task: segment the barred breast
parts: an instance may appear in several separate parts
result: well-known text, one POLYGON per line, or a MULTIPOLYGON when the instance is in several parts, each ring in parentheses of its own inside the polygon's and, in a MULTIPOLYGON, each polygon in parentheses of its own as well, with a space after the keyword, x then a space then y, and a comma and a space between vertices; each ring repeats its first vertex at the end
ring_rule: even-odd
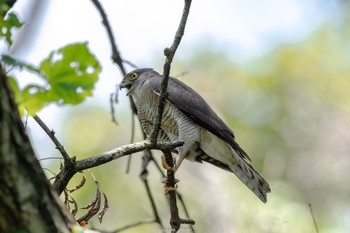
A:
MULTIPOLYGON (((164 109, 160 133, 158 136, 158 140, 165 141, 169 141, 183 140, 186 144, 178 149, 180 150, 189 149, 199 138, 199 127, 189 118, 177 108, 173 105, 170 102, 166 101, 164 109)), ((154 93, 150 88, 144 87, 140 93, 142 95, 133 95, 137 110, 140 121, 144 130, 147 135, 150 135, 153 126, 153 122, 155 121, 158 109, 158 100, 159 96, 154 93)))

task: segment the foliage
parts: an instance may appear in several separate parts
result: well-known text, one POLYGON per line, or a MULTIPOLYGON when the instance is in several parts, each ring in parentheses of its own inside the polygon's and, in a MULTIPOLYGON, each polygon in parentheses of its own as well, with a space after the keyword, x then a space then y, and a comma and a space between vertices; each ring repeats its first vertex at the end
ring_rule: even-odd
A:
POLYGON ((16 79, 11 78, 11 84, 16 96, 17 101, 21 112, 25 109, 33 115, 49 103, 68 104, 79 104, 87 97, 92 95, 92 91, 95 83, 98 79, 98 75, 101 70, 99 63, 94 56, 89 50, 86 43, 77 43, 68 45, 50 53, 48 57, 41 62, 38 67, 25 63, 7 55, 3 55, 2 59, 5 64, 30 71, 41 77, 44 83, 42 84, 27 84, 22 90, 17 83, 16 79))
MULTIPOLYGON (((5 38, 10 47, 11 46, 13 42, 12 41, 12 32, 11 32, 13 28, 21 28, 23 24, 23 23, 20 22, 17 16, 13 13, 9 13, 6 19, 3 17, 0 18, 0 38, 5 38)), ((6 3, 0 3, 1 4, 3 4, 0 7, 0 13, 1 15, 8 10, 5 4, 6 3)))

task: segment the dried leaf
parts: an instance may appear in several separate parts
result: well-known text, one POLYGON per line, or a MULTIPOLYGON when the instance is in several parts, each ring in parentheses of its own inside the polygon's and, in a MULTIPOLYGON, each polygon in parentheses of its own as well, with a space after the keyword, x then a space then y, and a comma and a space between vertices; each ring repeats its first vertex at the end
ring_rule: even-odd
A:
POLYGON ((67 202, 69 202, 68 198, 68 194, 66 189, 64 189, 64 203, 67 207, 69 210, 69 203, 67 202))
POLYGON ((71 212, 72 215, 75 216, 78 210, 78 205, 76 201, 74 200, 76 199, 70 198, 73 200, 71 202, 73 203, 74 207, 72 211, 71 212))
POLYGON ((97 214, 100 208, 101 198, 101 193, 99 189, 97 189, 96 192, 96 196, 94 200, 88 205, 80 209, 88 209, 88 212, 77 220, 78 223, 82 226, 84 226, 81 224, 85 224, 86 225, 91 218, 97 214))
POLYGON ((85 182, 86 182, 86 178, 84 174, 82 177, 82 179, 78 185, 74 188, 70 190, 67 190, 71 193, 79 189, 84 186, 85 182))
POLYGON ((94 200, 89 204, 83 207, 80 208, 82 209, 89 209, 95 206, 97 202, 100 202, 101 196, 100 190, 98 188, 96 191, 96 195, 94 200))
POLYGON ((100 223, 102 223, 103 217, 107 210, 108 210, 109 206, 107 197, 105 193, 103 192, 104 201, 104 205, 102 210, 100 211, 98 215, 98 220, 99 218, 100 223))

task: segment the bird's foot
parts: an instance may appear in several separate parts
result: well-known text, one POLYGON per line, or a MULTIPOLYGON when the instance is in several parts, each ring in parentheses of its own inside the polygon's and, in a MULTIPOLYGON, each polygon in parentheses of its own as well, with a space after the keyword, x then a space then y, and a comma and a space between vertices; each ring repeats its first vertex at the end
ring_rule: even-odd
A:
POLYGON ((178 179, 174 179, 174 186, 169 186, 167 183, 167 178, 164 178, 162 181, 163 184, 164 182, 164 186, 165 194, 169 193, 171 191, 176 191, 178 186, 177 187, 177 183, 180 181, 178 179))
MULTIPOLYGON (((167 177, 163 178, 162 183, 165 184, 167 183, 167 178, 165 178, 167 177)), ((180 180, 175 178, 174 180, 174 184, 177 184, 180 180)))
POLYGON ((175 167, 174 166, 172 167, 167 164, 166 160, 164 155, 162 153, 161 158, 161 163, 163 168, 170 171, 175 171, 175 167))

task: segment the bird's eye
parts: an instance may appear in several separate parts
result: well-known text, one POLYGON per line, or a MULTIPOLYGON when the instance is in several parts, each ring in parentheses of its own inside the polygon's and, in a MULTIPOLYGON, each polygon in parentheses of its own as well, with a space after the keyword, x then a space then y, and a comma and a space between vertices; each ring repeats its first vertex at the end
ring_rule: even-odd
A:
POLYGON ((132 73, 129 77, 130 80, 134 80, 138 78, 138 74, 136 73, 132 73))

